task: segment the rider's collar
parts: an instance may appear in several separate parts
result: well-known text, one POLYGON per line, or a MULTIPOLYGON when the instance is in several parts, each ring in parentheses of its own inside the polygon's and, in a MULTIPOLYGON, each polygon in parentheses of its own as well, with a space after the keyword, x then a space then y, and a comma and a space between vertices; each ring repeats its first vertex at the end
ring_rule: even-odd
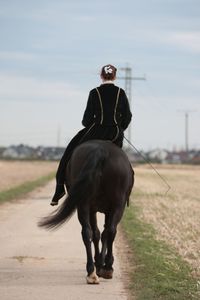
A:
POLYGON ((113 84, 115 83, 111 80, 106 80, 108 81, 103 81, 102 84, 113 84))

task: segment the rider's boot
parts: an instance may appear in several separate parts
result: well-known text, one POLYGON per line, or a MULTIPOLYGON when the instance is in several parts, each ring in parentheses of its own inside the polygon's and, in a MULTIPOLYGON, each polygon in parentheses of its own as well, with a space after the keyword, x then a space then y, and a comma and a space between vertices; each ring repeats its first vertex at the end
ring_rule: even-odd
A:
POLYGON ((53 197, 50 204, 51 205, 53 206, 58 205, 58 201, 65 195, 65 191, 64 184, 57 184, 56 187, 56 189, 53 197))
POLYGON ((65 189, 64 185, 65 181, 65 162, 63 158, 60 162, 56 175, 56 187, 54 195, 51 201, 50 205, 55 206, 53 205, 58 205, 58 201, 65 195, 65 189))
POLYGON ((53 205, 58 205, 58 201, 66 194, 64 185, 65 183, 68 189, 68 187, 66 181, 66 168, 68 163, 71 156, 72 151, 74 146, 75 145, 71 142, 66 149, 60 161, 56 175, 56 188, 55 193, 51 201, 50 205, 55 206, 53 205))

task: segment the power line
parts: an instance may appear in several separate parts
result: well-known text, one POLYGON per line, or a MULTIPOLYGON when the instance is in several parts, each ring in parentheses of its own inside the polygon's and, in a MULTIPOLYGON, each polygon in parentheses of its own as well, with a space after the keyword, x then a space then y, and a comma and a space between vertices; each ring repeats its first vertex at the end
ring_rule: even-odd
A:
MULTIPOLYGON (((135 80, 146 80, 146 77, 133 77, 132 74, 132 68, 127 65, 126 67, 123 67, 119 69, 125 72, 125 76, 121 77, 117 77, 117 79, 121 79, 125 80, 125 89, 127 96, 129 100, 130 107, 132 110, 132 81, 135 80)), ((128 129, 128 137, 129 141, 131 141, 131 123, 128 129)))

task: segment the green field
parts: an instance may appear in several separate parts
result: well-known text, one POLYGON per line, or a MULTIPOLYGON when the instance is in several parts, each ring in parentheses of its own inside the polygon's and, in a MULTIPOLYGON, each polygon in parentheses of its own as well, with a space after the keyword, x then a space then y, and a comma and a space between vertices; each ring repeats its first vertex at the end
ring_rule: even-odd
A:
POLYGON ((136 181, 131 200, 131 206, 126 209, 122 224, 131 252, 129 259, 130 268, 129 273, 130 277, 129 284, 134 299, 142 300, 161 299, 165 300, 178 299, 183 300, 196 299, 200 299, 200 276, 199 269, 200 263, 199 242, 200 236, 199 232, 200 228, 200 200, 197 193, 200 188, 200 168, 192 167, 183 168, 179 167, 171 169, 168 167, 160 167, 159 171, 167 180, 171 187, 170 192, 165 196, 165 187, 150 169, 144 166, 144 167, 135 168, 136 177, 136 181))
POLYGON ((44 185, 49 181, 55 177, 55 175, 54 173, 50 173, 50 174, 41 177, 35 180, 29 181, 27 181, 19 185, 12 188, 10 188, 6 190, 0 191, 0 204, 6 201, 10 201, 14 199, 16 199, 32 191, 36 188, 44 185))

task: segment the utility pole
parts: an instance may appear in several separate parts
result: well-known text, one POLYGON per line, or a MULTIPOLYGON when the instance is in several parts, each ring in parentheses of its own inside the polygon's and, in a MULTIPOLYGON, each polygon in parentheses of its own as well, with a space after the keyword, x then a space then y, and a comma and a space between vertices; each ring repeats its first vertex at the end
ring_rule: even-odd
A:
POLYGON ((60 141, 61 133, 61 129, 59 125, 58 124, 57 131, 57 147, 60 147, 60 141))
MULTIPOLYGON (((132 81, 135 80, 146 80, 145 76, 143 77, 133 77, 132 74, 132 68, 127 65, 126 67, 121 68, 119 69, 125 72, 125 76, 121 77, 117 77, 117 79, 121 79, 125 80, 125 89, 127 96, 128 97, 131 110, 132 110, 132 81)), ((128 130, 128 138, 131 143, 132 136, 131 129, 131 125, 130 123, 128 130)))
POLYGON ((185 119, 185 150, 188 158, 189 148, 189 114, 195 112, 194 110, 179 110, 179 112, 184 113, 185 119))

